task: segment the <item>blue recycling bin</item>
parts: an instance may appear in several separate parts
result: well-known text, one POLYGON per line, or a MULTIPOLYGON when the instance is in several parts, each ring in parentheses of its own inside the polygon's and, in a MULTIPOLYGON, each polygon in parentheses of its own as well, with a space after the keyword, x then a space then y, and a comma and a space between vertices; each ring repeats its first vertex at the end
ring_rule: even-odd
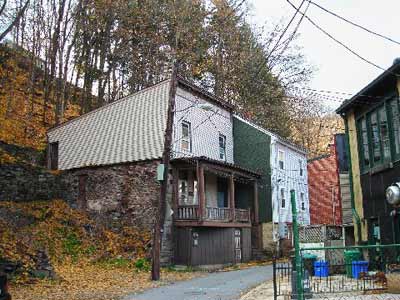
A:
POLYGON ((368 262, 366 261, 353 261, 352 264, 352 272, 353 278, 359 279, 361 271, 362 272, 368 272, 368 262))
POLYGON ((328 277, 329 273, 329 266, 328 262, 324 261, 315 261, 314 264, 314 268, 315 276, 322 277, 328 277))

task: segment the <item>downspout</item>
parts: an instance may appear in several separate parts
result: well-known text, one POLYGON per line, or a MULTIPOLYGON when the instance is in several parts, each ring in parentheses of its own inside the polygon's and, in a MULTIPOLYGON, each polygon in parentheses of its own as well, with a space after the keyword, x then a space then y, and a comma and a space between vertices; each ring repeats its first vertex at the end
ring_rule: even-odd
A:
POLYGON ((349 144, 350 146, 349 131, 347 117, 343 116, 345 126, 346 142, 345 146, 346 150, 346 153, 348 158, 349 176, 350 193, 351 205, 352 214, 355 220, 357 225, 357 229, 358 243, 360 243, 361 239, 361 220, 355 208, 354 191, 353 183, 352 164, 350 149, 349 144))

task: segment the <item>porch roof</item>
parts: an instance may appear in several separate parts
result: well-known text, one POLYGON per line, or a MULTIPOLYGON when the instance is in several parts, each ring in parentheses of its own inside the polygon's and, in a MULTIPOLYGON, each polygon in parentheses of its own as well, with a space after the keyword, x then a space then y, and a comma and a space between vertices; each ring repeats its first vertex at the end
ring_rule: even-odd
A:
POLYGON ((243 176, 254 179, 262 177, 261 176, 261 174, 255 171, 230 163, 209 158, 204 156, 199 156, 201 157, 186 157, 176 158, 170 161, 173 163, 175 162, 177 163, 181 162, 186 163, 195 163, 200 162, 204 163, 208 165, 214 165, 219 167, 226 171, 236 173, 243 176))

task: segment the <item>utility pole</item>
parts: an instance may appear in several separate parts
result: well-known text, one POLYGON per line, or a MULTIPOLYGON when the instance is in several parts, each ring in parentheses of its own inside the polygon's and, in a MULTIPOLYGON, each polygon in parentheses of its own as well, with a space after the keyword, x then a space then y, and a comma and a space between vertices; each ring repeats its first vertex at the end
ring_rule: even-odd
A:
POLYGON ((166 201, 166 197, 168 186, 168 180, 171 151, 173 127, 173 120, 175 108, 175 98, 177 86, 177 63, 173 64, 168 103, 167 122, 164 141, 164 149, 162 157, 162 163, 164 167, 163 179, 161 183, 160 194, 154 228, 152 251, 152 280, 156 281, 160 279, 160 264, 161 242, 161 231, 164 224, 166 201))
POLYGON ((291 189, 290 193, 291 197, 292 215, 293 237, 295 252, 295 263, 296 277, 297 299, 302 300, 304 300, 303 286, 302 277, 302 270, 300 253, 299 236, 299 232, 297 220, 297 211, 295 191, 291 189))

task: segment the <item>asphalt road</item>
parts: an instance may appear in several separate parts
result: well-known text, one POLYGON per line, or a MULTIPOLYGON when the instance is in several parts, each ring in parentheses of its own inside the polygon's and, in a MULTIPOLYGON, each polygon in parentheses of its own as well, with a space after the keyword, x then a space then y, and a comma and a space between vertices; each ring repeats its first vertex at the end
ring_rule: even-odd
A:
POLYGON ((207 276, 194 279, 152 289, 140 294, 132 295, 127 296, 124 300, 234 300, 239 299, 241 294, 249 289, 258 285, 267 280, 272 279, 272 265, 266 266, 253 267, 248 269, 225 272, 211 273, 207 276))

